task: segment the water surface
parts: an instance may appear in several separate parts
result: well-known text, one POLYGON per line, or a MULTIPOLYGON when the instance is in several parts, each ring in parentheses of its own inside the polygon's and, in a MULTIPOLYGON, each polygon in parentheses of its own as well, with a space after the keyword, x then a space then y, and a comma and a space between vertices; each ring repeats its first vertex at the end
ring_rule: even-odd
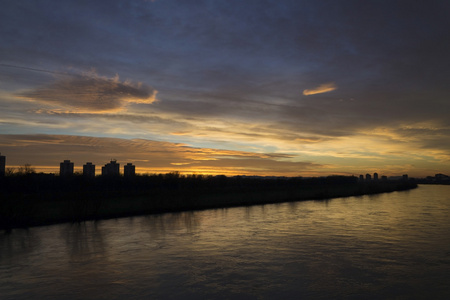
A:
POLYGON ((13 230, 10 234, 0 233, 0 299, 212 299, 290 299, 307 298, 328 299, 332 298, 365 299, 450 299, 450 186, 422 186, 415 190, 368 196, 340 198, 327 201, 309 201, 176 213, 71 224, 64 224, 32 228, 28 230, 13 230))

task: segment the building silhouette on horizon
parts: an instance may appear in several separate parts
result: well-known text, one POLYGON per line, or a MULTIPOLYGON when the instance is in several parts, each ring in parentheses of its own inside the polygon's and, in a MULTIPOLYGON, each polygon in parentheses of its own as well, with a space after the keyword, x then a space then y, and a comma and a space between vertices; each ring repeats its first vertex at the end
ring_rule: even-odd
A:
POLYGON ((104 164, 106 165, 102 167, 102 176, 116 176, 120 175, 120 164, 118 164, 116 160, 111 160, 110 163, 104 164))
POLYGON ((64 162, 61 162, 60 165, 60 176, 72 176, 74 172, 74 163, 69 160, 64 160, 64 162))
POLYGON ((6 167, 6 157, 1 155, 1 152, 0 154, 0 176, 4 176, 5 175, 6 167))
POLYGON ((88 162, 84 165, 83 166, 83 176, 87 177, 88 178, 94 178, 95 176, 95 165, 91 163, 93 162, 88 162))
POLYGON ((128 164, 124 165, 124 176, 126 177, 135 176, 135 166, 131 163, 126 163, 128 164))

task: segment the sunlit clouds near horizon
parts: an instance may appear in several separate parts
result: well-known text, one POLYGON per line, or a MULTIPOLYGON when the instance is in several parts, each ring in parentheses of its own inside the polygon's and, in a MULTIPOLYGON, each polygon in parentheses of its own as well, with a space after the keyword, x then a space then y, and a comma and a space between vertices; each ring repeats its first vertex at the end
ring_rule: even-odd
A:
POLYGON ((427 176, 442 173, 450 175, 450 90, 448 86, 450 54, 450 2, 437 0, 426 3, 421 1, 247 1, 236 3, 225 1, 198 1, 194 3, 178 0, 152 1, 104 1, 94 2, 37 0, 33 1, 7 1, 0 4, 0 150, 12 167, 29 163, 46 172, 56 172, 60 161, 71 158, 79 168, 88 160, 100 165, 112 158, 136 164, 139 173, 172 172, 238 175, 317 176, 334 174, 355 175, 374 172, 389 175, 427 176))

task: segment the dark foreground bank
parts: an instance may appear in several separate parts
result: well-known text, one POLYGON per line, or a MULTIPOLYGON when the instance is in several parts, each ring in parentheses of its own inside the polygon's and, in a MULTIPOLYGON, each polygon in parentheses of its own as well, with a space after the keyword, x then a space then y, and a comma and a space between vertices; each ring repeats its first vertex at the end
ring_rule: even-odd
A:
POLYGON ((384 181, 358 182, 357 177, 333 176, 322 178, 259 178, 191 175, 193 176, 182 176, 176 173, 161 175, 147 175, 131 177, 115 177, 111 178, 99 177, 90 179, 79 176, 64 178, 47 174, 29 174, 22 176, 13 176, 0 178, 0 229, 8 229, 43 225, 66 222, 76 222, 138 215, 190 210, 274 203, 290 201, 330 199, 331 198, 381 193, 411 189, 418 186, 414 181, 384 181))

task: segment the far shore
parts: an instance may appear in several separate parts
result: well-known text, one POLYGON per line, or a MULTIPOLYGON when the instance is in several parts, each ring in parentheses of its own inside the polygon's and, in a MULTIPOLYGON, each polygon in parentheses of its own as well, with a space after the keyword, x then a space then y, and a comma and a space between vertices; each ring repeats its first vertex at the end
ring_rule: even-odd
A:
POLYGON ((79 176, 64 178, 42 174, 29 174, 25 176, 4 177, 0 179, 0 229, 7 230, 69 222, 78 222, 161 213, 256 205, 294 201, 319 200, 399 191, 417 188, 415 181, 382 181, 360 182, 354 176, 331 176, 323 178, 256 178, 194 175, 190 176, 182 176, 174 172, 163 175, 151 175, 135 176, 131 178, 117 177, 105 178, 101 177, 90 179, 79 176))

